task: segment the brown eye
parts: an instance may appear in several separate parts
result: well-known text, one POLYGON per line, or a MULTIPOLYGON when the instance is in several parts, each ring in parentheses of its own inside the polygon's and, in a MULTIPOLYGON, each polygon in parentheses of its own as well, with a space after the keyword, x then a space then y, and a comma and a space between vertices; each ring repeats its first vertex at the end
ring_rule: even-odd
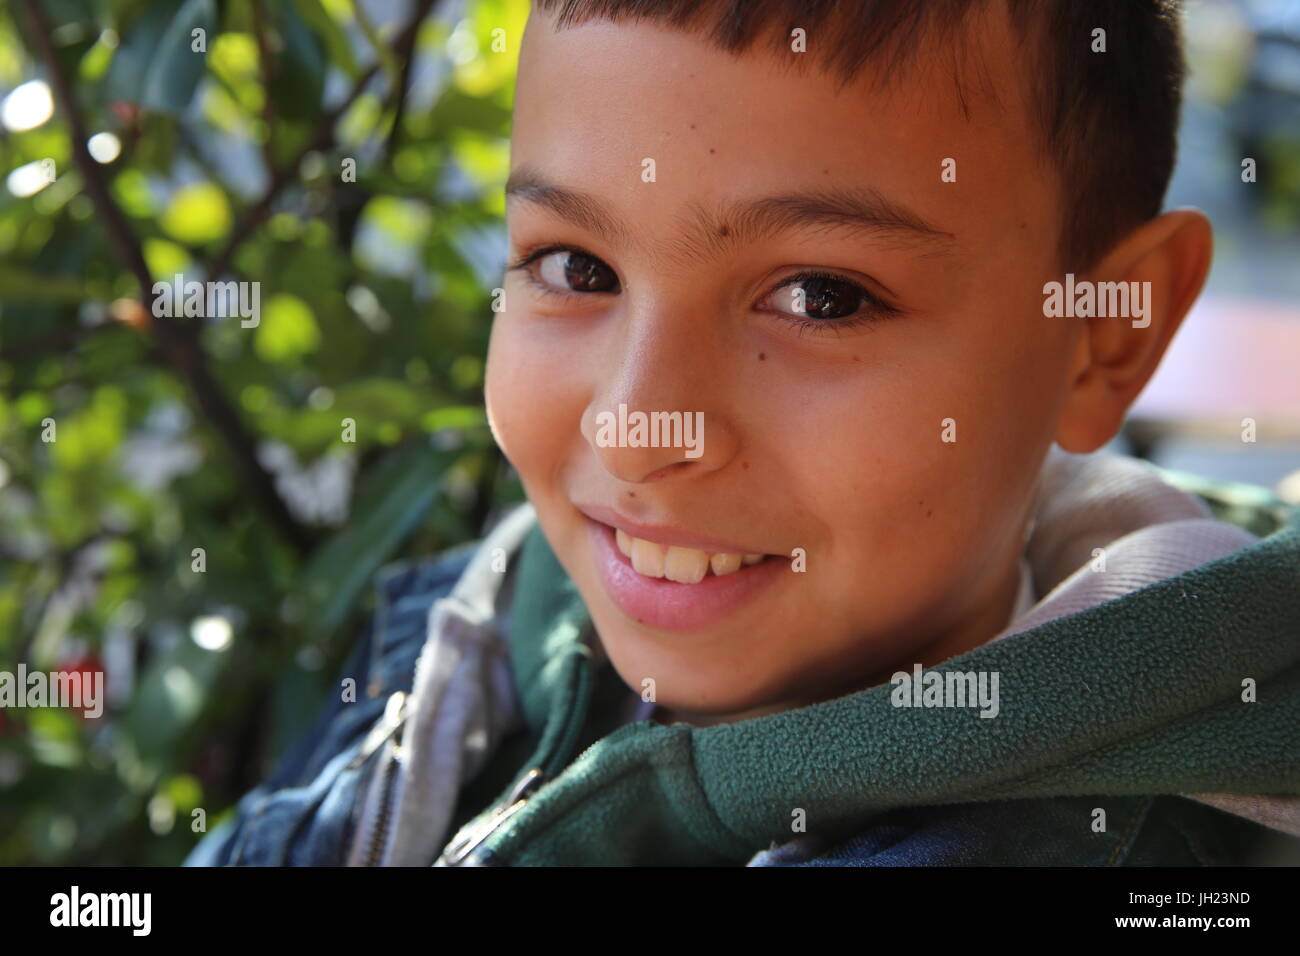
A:
POLYGON ((619 291, 618 278, 609 267, 598 258, 584 253, 568 250, 560 250, 542 256, 539 260, 538 274, 543 282, 557 289, 570 291, 599 293, 619 291))
POLYGON ((825 331, 835 333, 866 323, 902 314, 902 310, 880 298, 861 283, 840 275, 814 269, 789 276, 761 300, 757 307, 761 311, 774 313, 783 320, 799 329, 800 333, 825 331))
POLYGON ((821 277, 805 277, 791 283, 782 289, 782 296, 789 295, 792 304, 791 311, 811 319, 832 320, 845 318, 857 312, 862 303, 864 290, 858 285, 847 280, 821 277), (798 308, 802 299, 802 311, 798 308))

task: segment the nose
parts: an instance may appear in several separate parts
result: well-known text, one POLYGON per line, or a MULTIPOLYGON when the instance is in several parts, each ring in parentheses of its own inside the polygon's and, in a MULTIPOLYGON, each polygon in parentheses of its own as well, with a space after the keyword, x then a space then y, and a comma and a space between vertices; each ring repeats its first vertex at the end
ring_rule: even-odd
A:
POLYGON ((580 430, 606 471, 621 482, 642 483, 699 477, 722 468, 734 458, 739 443, 728 408, 724 375, 696 322, 664 319, 645 310, 636 315, 630 308, 628 318, 610 340, 604 367, 608 372, 583 414, 580 430))

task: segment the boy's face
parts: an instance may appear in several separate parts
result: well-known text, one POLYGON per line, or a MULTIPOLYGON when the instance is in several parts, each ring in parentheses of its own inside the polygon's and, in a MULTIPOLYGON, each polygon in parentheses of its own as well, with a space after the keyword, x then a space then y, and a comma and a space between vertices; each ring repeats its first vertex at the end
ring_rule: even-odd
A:
MULTIPOLYGON (((513 130, 512 173, 534 176, 531 187, 508 198, 511 261, 551 245, 566 247, 507 273, 505 306, 493 329, 485 392, 495 436, 520 475, 546 536, 586 602, 604 647, 624 682, 639 692, 651 678, 658 703, 695 724, 753 716, 823 700, 887 680, 892 670, 931 664, 984 642, 1007 623, 1036 476, 1065 399, 1075 336, 1065 320, 1044 318, 1042 284, 1054 278, 1061 205, 1052 171, 1039 161, 1016 70, 1024 66, 1005 23, 983 30, 985 84, 965 83, 966 118, 952 80, 950 54, 931 51, 883 92, 861 83, 836 93, 836 80, 813 68, 788 72, 765 50, 735 58, 695 36, 654 26, 598 22, 558 32, 535 13, 523 41, 513 130), (770 555, 759 564, 685 584, 640 574, 618 551, 611 524, 663 544, 770 555), (683 447, 609 447, 621 403, 628 412, 703 413, 703 454, 690 458, 683 447), (944 180, 945 159, 955 160, 955 182, 944 180), (539 190, 536 179, 582 198, 539 190)), ((698 573, 702 558, 676 554, 678 577, 698 573)), ((654 554, 638 544, 642 569, 652 569, 654 554)))

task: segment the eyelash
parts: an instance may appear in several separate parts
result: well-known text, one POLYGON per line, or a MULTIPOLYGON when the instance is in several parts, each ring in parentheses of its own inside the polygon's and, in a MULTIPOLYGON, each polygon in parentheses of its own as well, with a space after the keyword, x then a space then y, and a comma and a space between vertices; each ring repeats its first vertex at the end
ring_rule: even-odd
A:
MULTIPOLYGON (((801 336, 804 331, 811 331, 815 334, 832 334, 898 315, 902 310, 885 302, 856 281, 832 272, 810 269, 788 276, 765 295, 770 295, 777 290, 802 281, 817 279, 847 283, 858 290, 860 303, 865 303, 869 311, 863 314, 836 319, 816 319, 798 318, 782 312, 771 312, 782 320, 798 329, 801 336)), ((529 283, 544 296, 564 300, 584 297, 593 293, 564 293, 551 288, 538 279, 529 266, 543 257, 560 251, 577 253, 604 262, 579 247, 561 244, 549 244, 527 251, 507 267, 507 271, 521 271, 529 283)))

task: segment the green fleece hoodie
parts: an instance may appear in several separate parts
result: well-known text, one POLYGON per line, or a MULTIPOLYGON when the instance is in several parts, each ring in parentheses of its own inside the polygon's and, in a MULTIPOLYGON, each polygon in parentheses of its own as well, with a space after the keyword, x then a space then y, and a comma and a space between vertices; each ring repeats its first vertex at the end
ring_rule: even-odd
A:
POLYGON ((894 707, 895 685, 886 684, 814 705, 755 719, 703 728, 640 721, 620 727, 573 756, 587 737, 598 668, 590 645, 590 623, 583 601, 536 526, 525 540, 513 602, 510 651, 528 730, 522 774, 457 836, 439 864, 569 865, 668 864, 738 865, 791 835, 792 815, 801 809, 808 829, 831 841, 848 839, 891 810, 1028 798, 1181 794, 1300 794, 1300 509, 1287 509, 1272 523, 1267 510, 1252 508, 1229 516, 1268 535, 1238 552, 1082 611, 974 649, 935 668, 944 672, 998 673, 1001 703, 996 719, 981 719, 978 707, 894 707))

